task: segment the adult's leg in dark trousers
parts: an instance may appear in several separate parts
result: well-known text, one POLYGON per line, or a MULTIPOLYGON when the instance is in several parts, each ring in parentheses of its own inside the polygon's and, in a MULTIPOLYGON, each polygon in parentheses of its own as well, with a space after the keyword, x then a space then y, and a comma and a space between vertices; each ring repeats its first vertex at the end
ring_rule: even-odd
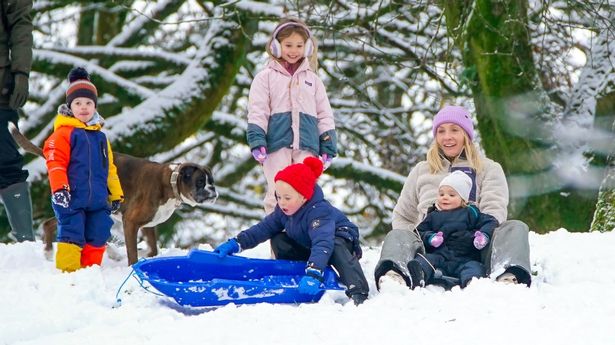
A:
POLYGON ((284 232, 282 232, 271 238, 271 247, 272 251, 277 259, 303 261, 307 261, 310 255, 310 250, 302 246, 291 238, 284 232))
POLYGON ((11 109, 6 109, 0 108, 0 198, 5 208, 12 231, 10 236, 18 241, 34 241, 34 235, 32 221, 32 209, 28 183, 25 182, 28 176, 28 171, 23 169, 23 158, 17 149, 17 145, 8 130, 7 126, 10 121, 17 126, 18 116, 17 112, 11 109))
POLYGON ((358 260, 352 253, 352 243, 340 237, 336 237, 334 249, 329 263, 336 269, 340 276, 340 281, 347 286, 346 294, 357 302, 353 296, 360 295, 365 298, 367 298, 369 291, 369 287, 363 271, 358 260))

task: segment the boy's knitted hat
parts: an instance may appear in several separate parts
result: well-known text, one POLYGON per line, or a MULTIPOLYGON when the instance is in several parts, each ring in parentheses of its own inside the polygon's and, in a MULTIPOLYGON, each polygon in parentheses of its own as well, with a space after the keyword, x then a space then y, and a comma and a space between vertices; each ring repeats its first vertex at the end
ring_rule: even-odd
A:
POLYGON ((462 171, 456 170, 448 175, 440 182, 439 187, 445 186, 449 186, 453 188, 460 196, 465 202, 468 202, 473 182, 471 178, 466 174, 462 171))
POLYGON ((90 81, 90 77, 88 73, 84 68, 80 67, 74 67, 69 73, 68 77, 70 84, 66 92, 66 103, 69 107, 74 99, 80 97, 85 97, 93 100, 96 106, 97 102, 97 90, 95 85, 90 81))
POLYGON ((436 115, 433 120, 433 125, 432 130, 434 138, 436 135, 437 128, 444 123, 453 123, 463 128, 466 133, 472 142, 474 138, 474 126, 469 114, 468 110, 461 106, 455 106, 447 105, 440 110, 436 115))
POLYGON ((290 165, 278 172, 273 181, 284 181, 290 185, 299 193, 309 200, 313 195, 316 182, 318 178, 322 173, 323 169, 323 164, 320 159, 313 157, 308 157, 304 159, 303 163, 298 163, 290 165))

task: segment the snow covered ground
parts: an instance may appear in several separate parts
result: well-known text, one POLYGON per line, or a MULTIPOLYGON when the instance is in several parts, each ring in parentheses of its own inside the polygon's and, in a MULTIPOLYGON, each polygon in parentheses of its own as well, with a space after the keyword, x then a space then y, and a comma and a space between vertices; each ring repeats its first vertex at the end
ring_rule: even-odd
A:
MULTIPOLYGON (((560 230, 545 235, 530 235, 532 268, 537 275, 531 288, 496 283, 488 279, 477 280, 464 290, 456 289, 446 292, 435 286, 412 291, 390 282, 378 293, 374 287, 373 270, 379 254, 379 248, 366 248, 362 264, 372 288, 369 301, 357 308, 340 293, 327 293, 319 303, 299 305, 229 305, 215 309, 192 309, 181 307, 169 299, 153 295, 142 289, 135 279, 128 280, 121 293, 122 305, 113 309, 116 292, 131 270, 124 263, 104 258, 103 267, 92 267, 69 274, 57 272, 53 263, 43 257, 42 243, 0 244, 0 344, 115 344, 159 344, 163 345, 182 344, 220 345, 225 344, 373 344, 615 344, 615 232, 575 234, 560 230)), ((262 245, 241 255, 265 258, 269 256, 269 247, 262 245)), ((186 251, 175 249, 163 249, 163 255, 182 255, 186 251)))

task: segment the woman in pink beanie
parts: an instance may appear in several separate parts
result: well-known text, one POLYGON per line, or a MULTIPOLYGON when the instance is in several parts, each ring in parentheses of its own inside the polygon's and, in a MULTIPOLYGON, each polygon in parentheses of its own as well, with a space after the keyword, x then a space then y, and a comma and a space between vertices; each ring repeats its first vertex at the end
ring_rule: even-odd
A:
MULTIPOLYGON (((531 284, 529 256, 528 227, 523 222, 516 220, 507 220, 507 211, 509 196, 506 178, 500 164, 480 154, 474 143, 474 127, 469 112, 464 107, 448 105, 440 110, 433 119, 433 130, 434 140, 427 153, 426 160, 420 162, 410 171, 393 212, 392 229, 385 238, 380 259, 375 268, 375 280, 378 288, 385 277, 404 282, 412 289, 417 283, 412 281, 408 264, 418 253, 425 254, 425 248, 416 229, 419 223, 426 217, 429 207, 437 200, 439 183, 451 172, 460 171, 468 175, 472 181, 472 187, 469 192, 469 202, 477 205, 481 211, 494 217, 501 225, 494 230, 489 246, 482 252, 482 259, 488 274, 500 281, 531 284)), ((470 247, 473 240, 472 235, 460 242, 470 247)))
POLYGON ((220 245, 214 250, 222 257, 252 248, 269 239, 276 258, 280 259, 306 261, 306 273, 299 283, 299 292, 309 294, 317 294, 323 281, 323 273, 327 265, 332 265, 340 275, 340 281, 347 286, 346 293, 357 306, 368 298, 369 287, 359 261, 362 252, 359 241, 359 232, 357 226, 353 223, 339 210, 324 199, 323 191, 316 182, 323 170, 323 162, 315 157, 307 157, 303 162, 290 165, 278 172, 275 177, 275 191, 277 204, 273 212, 267 216, 260 222, 220 245))

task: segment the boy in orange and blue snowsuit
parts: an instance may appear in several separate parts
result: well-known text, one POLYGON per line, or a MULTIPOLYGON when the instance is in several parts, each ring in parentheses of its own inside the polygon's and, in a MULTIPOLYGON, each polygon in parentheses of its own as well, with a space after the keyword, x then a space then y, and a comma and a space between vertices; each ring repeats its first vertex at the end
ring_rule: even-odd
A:
POLYGON ((90 80, 87 71, 82 68, 74 68, 69 75, 70 84, 66 94, 66 104, 61 105, 54 123, 54 133, 45 141, 44 150, 52 195, 52 205, 58 224, 56 267, 64 271, 71 272, 83 267, 101 263, 113 222, 109 214, 118 210, 123 199, 123 193, 114 163, 110 144, 102 130, 103 119, 96 110, 97 98, 97 89, 90 80))

